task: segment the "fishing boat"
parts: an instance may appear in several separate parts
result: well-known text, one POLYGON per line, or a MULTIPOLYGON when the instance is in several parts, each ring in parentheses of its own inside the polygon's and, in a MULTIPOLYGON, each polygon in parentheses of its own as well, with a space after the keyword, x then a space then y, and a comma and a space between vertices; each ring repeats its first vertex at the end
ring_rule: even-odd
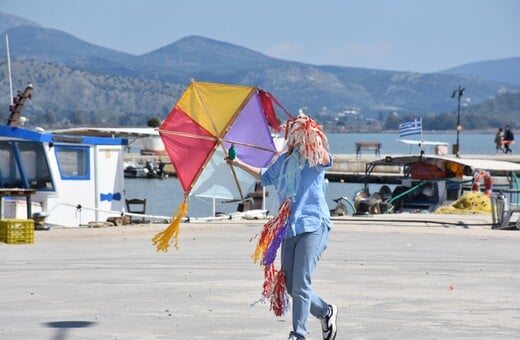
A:
POLYGON ((474 211, 470 214, 462 209, 449 211, 449 214, 440 214, 444 207, 453 206, 470 192, 482 192, 489 198, 491 209, 485 218, 486 222, 482 222, 482 216, 478 217, 480 223, 499 229, 517 228, 520 222, 511 222, 514 214, 520 212, 517 206, 520 184, 516 175, 520 173, 520 164, 506 161, 454 157, 449 156, 420 154, 407 156, 387 156, 367 163, 361 179, 363 183, 363 190, 356 193, 353 198, 341 197, 335 200, 337 205, 332 211, 335 216, 347 216, 352 220, 375 222, 374 218, 384 221, 394 220, 397 224, 408 221, 421 222, 421 218, 435 224, 436 219, 442 224, 452 224, 461 225, 474 218, 474 211))
POLYGON ((128 162, 125 162, 124 173, 125 178, 147 178, 151 179, 155 178, 164 179, 169 177, 168 173, 164 169, 166 164, 160 160, 158 161, 147 160, 145 161, 139 161, 133 160, 128 162))
MULTIPOLYGON (((0 188, 5 192, 16 190, 28 190, 31 194, 31 206, 27 207, 27 218, 32 218, 31 213, 43 213, 47 223, 68 226, 76 226, 89 221, 104 221, 115 212, 123 212, 125 199, 124 192, 123 159, 124 148, 128 142, 124 139, 57 134, 31 130, 15 126, 0 126, 0 188)), ((20 218, 15 209, 14 213, 4 209, 4 218, 20 218)))

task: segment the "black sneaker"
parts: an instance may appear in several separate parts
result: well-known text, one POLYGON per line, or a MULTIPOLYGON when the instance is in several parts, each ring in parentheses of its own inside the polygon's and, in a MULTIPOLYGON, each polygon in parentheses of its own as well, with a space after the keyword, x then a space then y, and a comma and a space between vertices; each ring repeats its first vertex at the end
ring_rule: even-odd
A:
POLYGON ((338 311, 336 305, 328 305, 328 312, 325 317, 320 319, 322 330, 323 340, 333 340, 336 338, 337 330, 337 326, 336 324, 338 311))

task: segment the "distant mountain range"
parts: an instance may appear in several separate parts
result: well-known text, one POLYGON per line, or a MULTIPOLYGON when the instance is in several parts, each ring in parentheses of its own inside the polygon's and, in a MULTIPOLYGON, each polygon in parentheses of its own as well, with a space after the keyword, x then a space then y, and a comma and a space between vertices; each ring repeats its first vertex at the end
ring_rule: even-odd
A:
MULTIPOLYGON (((465 97, 471 99, 471 104, 481 103, 500 94, 520 91, 520 57, 494 61, 486 61, 459 66, 439 73, 428 74, 336 66, 319 66, 276 59, 243 47, 198 36, 190 36, 146 54, 137 56, 94 45, 61 31, 47 28, 22 18, 0 13, 0 32, 8 33, 15 90, 21 90, 30 81, 34 86, 34 97, 25 110, 31 110, 35 121, 81 123, 73 120, 93 120, 101 124, 135 125, 144 123, 149 116, 165 117, 191 80, 240 84, 260 87, 270 92, 291 112, 295 112, 301 107, 306 107, 308 112, 331 115, 354 109, 366 116, 380 117, 386 114, 435 114, 453 110, 457 107, 450 95, 460 84, 466 88, 465 97)), ((0 64, 0 98, 9 98, 4 93, 8 93, 6 58, 0 64)), ((0 109, 1 116, 6 116, 3 110, 8 104, 4 103, 0 109)), ((6 56, 6 48, 1 46, 0 55, 6 56)))
POLYGON ((520 57, 510 58, 471 63, 451 68, 442 72, 446 74, 467 74, 474 75, 486 80, 517 85, 520 85, 520 57))

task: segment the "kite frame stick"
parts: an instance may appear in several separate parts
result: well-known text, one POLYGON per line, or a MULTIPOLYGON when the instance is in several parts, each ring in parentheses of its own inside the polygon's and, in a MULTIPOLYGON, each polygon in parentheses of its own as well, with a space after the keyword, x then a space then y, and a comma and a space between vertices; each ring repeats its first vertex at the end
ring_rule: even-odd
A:
MULTIPOLYGON (((210 140, 214 141, 218 141, 220 140, 216 137, 210 136, 205 136, 186 133, 182 132, 166 130, 162 129, 156 129, 161 133, 179 136, 188 138, 199 139, 210 140)), ((260 150, 262 151, 273 152, 271 149, 256 145, 239 141, 230 140, 221 138, 220 141, 232 144, 244 146, 260 150)))

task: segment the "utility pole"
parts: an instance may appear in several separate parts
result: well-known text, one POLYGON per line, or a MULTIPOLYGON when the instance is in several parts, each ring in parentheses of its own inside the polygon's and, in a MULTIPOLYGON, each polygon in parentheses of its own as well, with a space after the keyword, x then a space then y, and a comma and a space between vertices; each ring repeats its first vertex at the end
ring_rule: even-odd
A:
POLYGON ((458 157, 460 157, 460 140, 459 138, 460 132, 462 128, 460 122, 460 107, 461 97, 463 96, 465 88, 463 88, 460 84, 457 89, 453 91, 451 98, 455 98, 456 97, 458 101, 457 113, 456 134, 456 144, 453 150, 453 153, 458 157))

